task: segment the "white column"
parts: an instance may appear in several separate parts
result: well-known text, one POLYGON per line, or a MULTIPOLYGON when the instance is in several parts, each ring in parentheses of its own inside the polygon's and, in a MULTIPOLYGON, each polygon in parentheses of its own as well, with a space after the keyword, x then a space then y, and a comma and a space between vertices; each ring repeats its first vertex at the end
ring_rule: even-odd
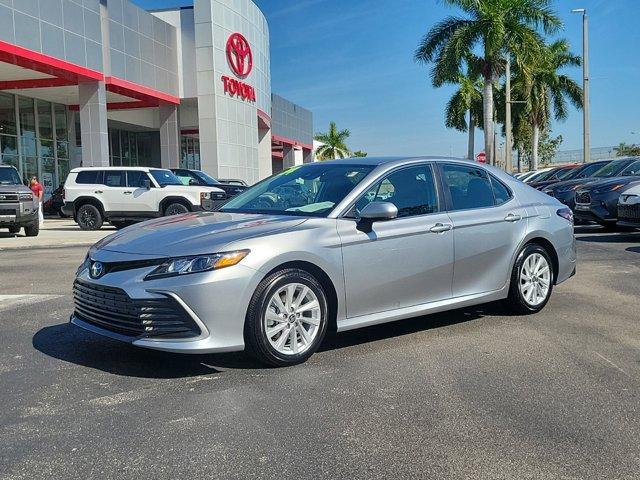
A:
POLYGON ((295 154, 294 149, 291 145, 283 144, 283 169, 286 169, 295 166, 295 154))
POLYGON ((179 168, 180 156, 180 137, 178 115, 178 105, 162 103, 159 108, 160 124, 160 136, 161 164, 162 168, 179 168))
POLYGON ((272 161, 272 143, 271 130, 259 128, 258 131, 258 149, 259 181, 273 174, 272 161))
POLYGON ((80 122, 82 145, 82 166, 109 166, 109 145, 107 119, 106 91, 104 82, 97 81, 95 82, 80 83, 78 87, 79 93, 80 122))

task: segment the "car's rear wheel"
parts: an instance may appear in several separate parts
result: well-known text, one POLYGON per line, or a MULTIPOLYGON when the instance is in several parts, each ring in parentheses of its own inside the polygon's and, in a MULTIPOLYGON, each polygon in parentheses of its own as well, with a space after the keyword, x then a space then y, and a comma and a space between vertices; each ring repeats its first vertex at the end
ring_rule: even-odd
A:
POLYGON ((184 204, 175 202, 177 203, 172 203, 166 207, 165 212, 164 211, 166 217, 167 216, 177 215, 189 212, 189 210, 184 204))
POLYGON ((298 269, 286 269, 275 273, 264 279, 257 288, 248 308, 245 329, 245 339, 248 352, 262 362, 275 366, 287 366, 304 362, 316 351, 322 342, 326 333, 328 322, 328 310, 327 297, 321 284, 308 272, 298 269))
POLYGON ((512 273, 509 295, 507 299, 508 306, 517 313, 525 314, 538 312, 546 305, 552 292, 554 279, 553 263, 548 253, 542 246, 535 244, 529 244, 524 247, 516 261, 512 273))
POLYGON ((102 226, 103 222, 103 218, 101 213, 99 209, 95 206, 91 204, 83 204, 78 210, 76 216, 76 220, 78 224, 82 230, 99 230, 102 226))

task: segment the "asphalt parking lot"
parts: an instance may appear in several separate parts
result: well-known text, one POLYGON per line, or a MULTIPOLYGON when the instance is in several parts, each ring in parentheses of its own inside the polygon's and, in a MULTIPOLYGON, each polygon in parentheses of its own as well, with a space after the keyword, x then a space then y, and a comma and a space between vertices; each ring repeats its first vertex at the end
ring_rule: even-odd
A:
POLYGON ((557 288, 543 313, 527 317, 511 316, 495 304, 398 322, 343 334, 328 340, 320 352, 304 365, 283 369, 263 369, 240 354, 183 356, 141 350, 82 331, 66 323, 72 309, 71 288, 74 272, 87 250, 79 247, 0 251, 0 338, 0 478, 262 478, 580 478, 636 478, 640 477, 640 233, 609 233, 583 226, 579 231, 579 263, 577 276, 557 288))

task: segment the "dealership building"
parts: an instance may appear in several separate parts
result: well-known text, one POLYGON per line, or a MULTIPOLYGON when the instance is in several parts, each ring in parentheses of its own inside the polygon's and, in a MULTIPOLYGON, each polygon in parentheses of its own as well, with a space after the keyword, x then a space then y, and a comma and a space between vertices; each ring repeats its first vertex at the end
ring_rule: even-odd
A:
POLYGON ((194 0, 194 6, 147 12, 127 0, 0 0, 0 163, 16 165, 24 179, 37 174, 49 192, 65 179, 69 169, 78 166, 149 166, 169 168, 180 167, 202 169, 214 177, 240 179, 252 183, 286 167, 313 161, 313 125, 311 112, 271 92, 270 83, 269 28, 265 16, 251 0, 194 0))

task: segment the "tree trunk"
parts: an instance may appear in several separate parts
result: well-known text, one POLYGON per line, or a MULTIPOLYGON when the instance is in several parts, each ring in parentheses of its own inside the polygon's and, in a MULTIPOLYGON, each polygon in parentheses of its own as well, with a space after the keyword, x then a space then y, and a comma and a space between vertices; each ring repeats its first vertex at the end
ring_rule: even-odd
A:
POLYGON ((494 110, 493 93, 493 87, 492 76, 489 75, 484 77, 483 98, 483 110, 484 128, 485 150, 487 164, 493 165, 495 161, 493 157, 494 131, 493 114, 494 110))
POLYGON ((534 125, 532 137, 532 156, 531 160, 532 164, 532 169, 537 171, 539 162, 538 155, 538 148, 540 132, 539 126, 534 125))
POLYGON ((474 154, 475 130, 475 124, 472 112, 470 109, 469 114, 468 137, 468 152, 467 156, 469 160, 474 160, 475 152, 474 154))
POLYGON ((522 172, 522 147, 520 146, 518 146, 517 151, 517 172, 520 173, 522 172))

